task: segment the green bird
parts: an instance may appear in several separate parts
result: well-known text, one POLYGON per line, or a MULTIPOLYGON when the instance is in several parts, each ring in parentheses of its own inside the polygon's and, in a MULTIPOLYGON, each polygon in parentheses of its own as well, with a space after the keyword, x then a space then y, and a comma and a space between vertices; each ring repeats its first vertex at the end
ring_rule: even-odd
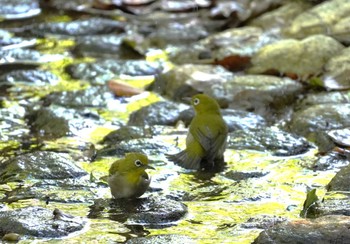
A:
POLYGON ((191 98, 191 104, 195 111, 195 115, 190 124, 186 140, 186 149, 174 155, 166 155, 169 160, 182 167, 188 169, 213 169, 219 162, 223 163, 223 155, 226 148, 228 132, 228 128, 221 114, 219 105, 216 100, 204 94, 197 94, 191 98))
POLYGON ((143 154, 139 153, 127 153, 124 158, 118 160, 114 162, 111 166, 109 170, 108 183, 111 191, 112 196, 117 199, 124 198, 135 198, 139 197, 145 193, 149 186, 151 180, 145 170, 148 169, 154 169, 153 167, 148 165, 149 163, 147 156, 143 154))

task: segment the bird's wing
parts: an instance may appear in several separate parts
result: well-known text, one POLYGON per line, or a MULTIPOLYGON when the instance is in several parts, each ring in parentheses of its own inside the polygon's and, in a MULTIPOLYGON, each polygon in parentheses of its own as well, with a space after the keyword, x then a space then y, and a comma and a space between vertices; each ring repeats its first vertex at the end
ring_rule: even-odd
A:
POLYGON ((227 132, 224 130, 219 130, 218 132, 214 133, 206 126, 201 126, 203 127, 199 127, 193 132, 196 133, 198 140, 207 153, 208 156, 214 158, 218 155, 222 154, 224 149, 226 145, 227 136, 227 132))

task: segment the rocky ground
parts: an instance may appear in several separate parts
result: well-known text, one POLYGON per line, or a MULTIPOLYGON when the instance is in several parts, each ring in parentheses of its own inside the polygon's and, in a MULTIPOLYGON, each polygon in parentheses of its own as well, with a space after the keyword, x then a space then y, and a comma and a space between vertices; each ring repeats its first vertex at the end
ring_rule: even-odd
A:
POLYGON ((51 242, 60 241, 74 243, 86 242, 169 243, 350 243, 350 185, 349 147, 350 143, 350 2, 346 0, 302 0, 298 1, 278 0, 197 1, 157 0, 70 0, 0 0, 0 234, 4 240, 51 242), (195 113, 182 99, 202 91, 217 99, 229 129, 229 141, 225 154, 226 168, 220 172, 196 172, 182 169, 165 159, 164 154, 183 149, 188 125, 195 113), (150 189, 142 198, 132 201, 112 201, 105 178, 113 161, 132 151, 147 153, 154 168, 150 189))

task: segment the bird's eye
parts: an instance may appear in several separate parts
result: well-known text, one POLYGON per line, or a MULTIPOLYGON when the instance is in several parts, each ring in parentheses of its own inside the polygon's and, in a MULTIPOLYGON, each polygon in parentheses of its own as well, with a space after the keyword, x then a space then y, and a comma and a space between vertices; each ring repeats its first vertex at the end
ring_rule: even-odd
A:
POLYGON ((142 162, 139 160, 137 160, 134 162, 137 167, 138 167, 142 166, 142 162))
POLYGON ((193 101, 194 106, 195 105, 198 105, 200 102, 201 101, 197 98, 196 97, 193 101))

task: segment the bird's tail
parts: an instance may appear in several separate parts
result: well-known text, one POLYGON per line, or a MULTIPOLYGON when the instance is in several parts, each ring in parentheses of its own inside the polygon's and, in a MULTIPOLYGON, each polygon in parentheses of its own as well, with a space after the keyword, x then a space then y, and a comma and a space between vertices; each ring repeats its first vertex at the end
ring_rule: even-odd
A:
POLYGON ((189 169, 196 169, 196 170, 200 169, 201 160, 202 158, 198 156, 194 155, 189 155, 186 150, 184 150, 176 154, 170 155, 171 154, 166 154, 167 159, 184 168, 189 169))

